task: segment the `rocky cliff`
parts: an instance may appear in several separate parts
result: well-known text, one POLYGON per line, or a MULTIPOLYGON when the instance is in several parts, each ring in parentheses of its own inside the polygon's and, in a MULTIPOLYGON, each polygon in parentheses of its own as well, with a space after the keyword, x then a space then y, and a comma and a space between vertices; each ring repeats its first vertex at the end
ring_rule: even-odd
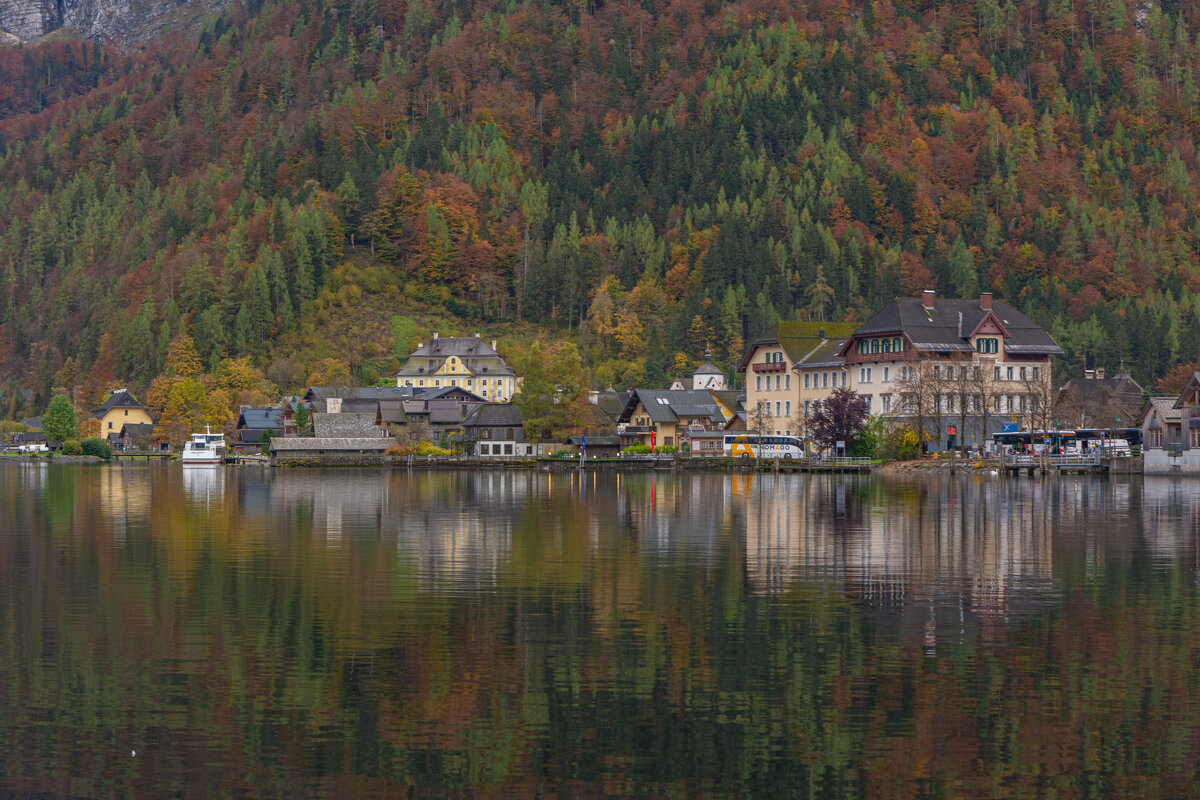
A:
POLYGON ((169 31, 186 27, 211 11, 227 4, 228 0, 0 0, 0 30, 26 41, 34 39, 60 29, 67 29, 93 40, 120 39, 128 43, 137 43, 169 31))

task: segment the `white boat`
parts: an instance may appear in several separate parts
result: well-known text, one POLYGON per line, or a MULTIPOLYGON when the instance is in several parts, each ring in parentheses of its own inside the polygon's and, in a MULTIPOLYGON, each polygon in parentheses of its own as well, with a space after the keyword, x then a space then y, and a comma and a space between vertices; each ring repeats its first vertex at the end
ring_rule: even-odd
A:
POLYGON ((212 433, 210 427, 206 425, 206 432, 193 434, 191 438, 185 445, 182 456, 182 464, 219 464, 223 462, 225 451, 225 442, 223 433, 212 433))

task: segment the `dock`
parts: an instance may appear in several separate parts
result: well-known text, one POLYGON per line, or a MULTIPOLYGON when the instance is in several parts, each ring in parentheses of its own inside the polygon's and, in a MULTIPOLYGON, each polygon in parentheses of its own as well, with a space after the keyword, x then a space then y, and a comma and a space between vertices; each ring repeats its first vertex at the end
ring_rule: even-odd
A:
POLYGON ((1009 475, 1018 475, 1023 471, 1032 476, 1040 472, 1044 474, 1054 473, 1063 474, 1101 474, 1109 472, 1109 460, 1102 457, 1100 452, 1086 454, 1044 454, 1038 455, 1010 454, 1005 456, 1003 463, 1003 471, 1009 475))

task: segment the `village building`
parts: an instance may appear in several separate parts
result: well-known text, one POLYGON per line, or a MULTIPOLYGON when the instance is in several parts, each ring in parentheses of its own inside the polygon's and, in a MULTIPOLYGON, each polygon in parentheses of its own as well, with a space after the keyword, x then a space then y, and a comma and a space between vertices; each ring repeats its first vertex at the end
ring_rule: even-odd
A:
POLYGON ((478 407, 463 423, 464 438, 463 442, 465 454, 489 458, 533 457, 537 455, 534 446, 527 440, 520 412, 516 406, 505 404, 486 404, 478 407))
POLYGON ((1051 357, 1064 353, 1050 335, 1018 310, 985 292, 976 299, 939 299, 929 290, 922 297, 894 300, 858 328, 841 349, 852 390, 866 399, 871 415, 881 415, 922 425, 938 447, 980 446, 1006 422, 1022 428, 1050 428, 1056 392, 1052 392, 1051 357))
POLYGON ((733 413, 710 391, 686 390, 658 390, 638 389, 632 391, 618 420, 618 425, 623 446, 638 444, 657 447, 678 447, 687 450, 691 434, 708 430, 722 430, 728 419, 725 413, 733 413))
POLYGON ((1200 373, 1194 373, 1177 398, 1152 397, 1143 408, 1140 421, 1143 439, 1144 470, 1146 474, 1200 473, 1200 373))
POLYGON ((380 437, 361 438, 311 437, 282 438, 270 439, 269 451, 271 465, 292 464, 307 464, 370 465, 384 463, 386 449, 395 444, 391 439, 380 437))
POLYGON ((91 413, 92 417, 100 420, 101 433, 106 436, 111 433, 119 433, 125 424, 148 424, 153 425, 154 421, 150 415, 133 397, 129 392, 122 388, 114 390, 108 399, 100 406, 94 409, 91 413))
POLYGON ((785 321, 779 323, 749 345, 737 371, 745 376, 745 429, 765 434, 803 436, 806 417, 813 403, 825 399, 834 389, 848 385, 840 349, 857 327, 855 323, 785 321))
POLYGON ((1085 370, 1083 378, 1075 378, 1068 381, 1059 389, 1055 410, 1056 421, 1064 428, 1134 428, 1139 412, 1143 406, 1144 389, 1122 364, 1117 373, 1112 378, 1106 377, 1106 369, 1085 370))
POLYGON ((463 388, 493 403, 507 403, 519 389, 520 379, 496 350, 496 341, 492 341, 490 347, 484 343, 478 334, 474 337, 441 337, 435 332, 430 343, 420 343, 396 376, 397 387, 418 389, 452 387, 463 388))

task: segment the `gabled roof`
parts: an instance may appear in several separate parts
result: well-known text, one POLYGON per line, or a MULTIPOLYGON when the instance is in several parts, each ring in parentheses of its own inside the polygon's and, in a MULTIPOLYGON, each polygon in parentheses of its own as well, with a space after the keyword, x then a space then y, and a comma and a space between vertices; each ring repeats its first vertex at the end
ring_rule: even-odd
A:
POLYGON ((1185 400, 1192 392, 1200 394, 1200 373, 1193 373, 1193 374, 1173 405, 1173 409, 1181 409, 1185 407, 1185 400))
POLYGON ((620 417, 618 422, 628 422, 640 401, 648 416, 657 424, 666 424, 677 422, 680 417, 692 417, 703 416, 716 423, 725 423, 725 417, 719 405, 709 390, 661 390, 639 389, 632 392, 620 417))
POLYGON ((757 339, 750 343, 737 371, 745 372, 755 351, 762 346, 780 345, 790 360, 794 363, 800 360, 826 339, 844 339, 850 337, 858 327, 857 323, 843 322, 783 321, 766 331, 757 339))
POLYGON ((805 368, 836 367, 842 367, 845 363, 845 359, 840 353, 847 340, 843 338, 822 340, 808 353, 800 359, 796 366, 805 368))
POLYGON ((237 422, 236 429, 267 430, 265 429, 282 430, 282 410, 274 408, 245 408, 240 412, 237 422))
MULTIPOLYGON (((934 299, 932 309, 925 308, 923 298, 903 298, 890 303, 863 324, 854 334, 854 338, 878 334, 904 334, 916 349, 932 352, 970 352, 974 350, 968 338, 988 314, 981 308, 978 299, 934 299)), ((1046 331, 1008 303, 996 300, 992 302, 991 312, 1005 332, 1004 347, 1006 354, 1062 355, 1063 351, 1046 331)), ((848 341, 841 352, 844 356, 850 345, 848 341)))
POLYGON ((407 422, 407 418, 404 410, 404 401, 400 400, 381 400, 379 403, 380 416, 383 423, 396 424, 402 424, 407 422))
POLYGON ((1067 381, 1060 390, 1060 396, 1077 403, 1103 403, 1110 400, 1134 404, 1140 403, 1144 390, 1127 372, 1111 378, 1077 378, 1067 381))
POLYGON ((463 423, 463 427, 523 427, 520 411, 517 406, 509 404, 485 404, 478 407, 463 423))
POLYGON ((1158 419, 1164 422, 1181 422, 1182 417, 1180 409, 1174 406, 1175 399, 1170 397, 1150 397, 1144 407, 1139 418, 1144 424, 1148 412, 1153 409, 1158 419))
POLYGON ((154 431, 154 425, 143 423, 125 423, 120 430, 121 435, 129 438, 146 437, 152 436, 154 431))
POLYGON ((399 387, 363 387, 341 386, 310 386, 302 399, 306 402, 320 401, 330 398, 338 398, 347 399, 351 398, 380 400, 385 399, 397 399, 411 395, 411 389, 406 390, 399 387))
POLYGON ((397 372, 397 377, 410 377, 427 376, 436 372, 447 359, 455 356, 473 375, 486 374, 490 376, 509 376, 515 374, 511 367, 507 364, 497 351, 477 337, 439 337, 420 345, 409 357, 409 361, 397 372))
POLYGON ((372 398, 364 398, 352 397, 342 399, 341 408, 341 413, 354 413, 375 415, 378 411, 380 400, 372 398))
POLYGON ((145 410, 137 402, 130 393, 123 389, 120 389, 113 392, 103 404, 92 411, 92 416, 96 418, 101 418, 114 408, 136 409, 145 410))

